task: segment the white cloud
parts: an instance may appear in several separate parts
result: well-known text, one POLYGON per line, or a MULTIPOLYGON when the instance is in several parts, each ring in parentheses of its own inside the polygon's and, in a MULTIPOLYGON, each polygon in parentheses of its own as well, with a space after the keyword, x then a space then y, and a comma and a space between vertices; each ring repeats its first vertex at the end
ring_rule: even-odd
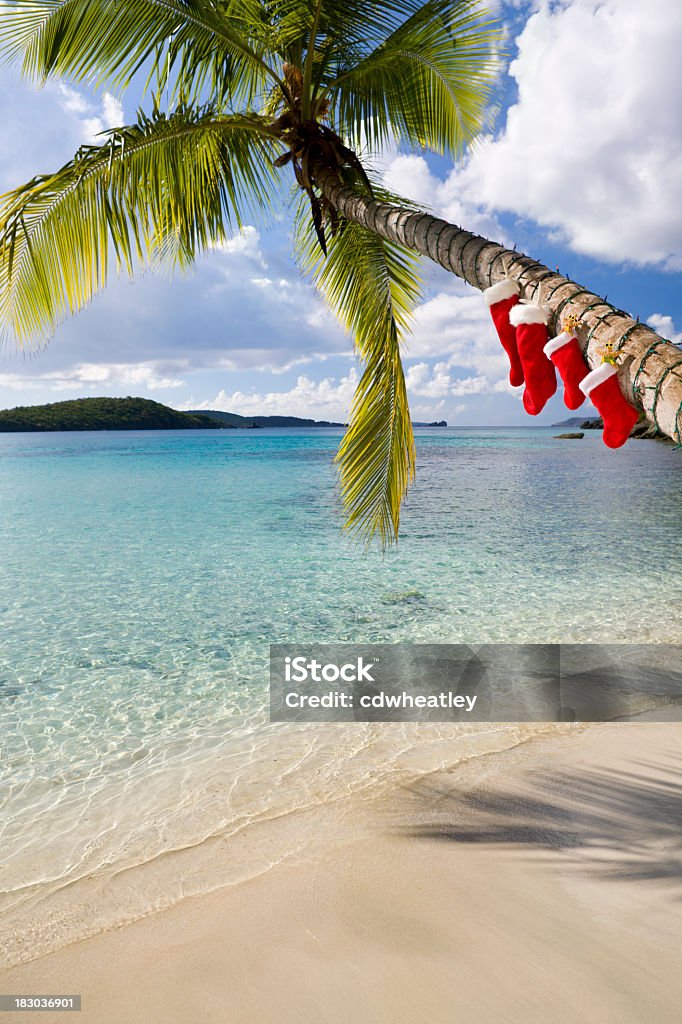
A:
POLYGON ((443 290, 422 304, 416 311, 413 334, 408 340, 405 350, 405 359, 442 357, 448 367, 458 367, 475 371, 475 375, 481 375, 494 382, 505 379, 509 373, 507 358, 501 346, 488 311, 482 300, 479 291, 453 279, 447 290, 443 290))
POLYGON ((86 114, 92 109, 91 104, 88 102, 83 94, 59 81, 57 84, 57 91, 60 97, 60 105, 65 112, 78 114, 86 114))
POLYGON ((408 367, 406 374, 406 384, 410 395, 432 398, 442 398, 450 393, 451 377, 447 370, 447 366, 442 363, 437 364, 432 370, 426 362, 421 362, 408 367))
MULTIPOLYGON (((254 262, 263 269, 267 269, 267 264, 261 248, 261 242, 260 233, 254 225, 245 225, 240 231, 230 238, 215 245, 214 250, 219 253, 231 254, 245 257, 247 259, 254 262)), ((259 279, 253 279, 255 283, 259 279)))
POLYGON ((481 298, 480 292, 454 279, 448 287, 423 303, 416 312, 413 336, 409 339, 405 350, 406 380, 414 416, 419 417, 415 398, 440 400, 439 405, 429 405, 429 413, 434 413, 445 403, 447 415, 451 418, 464 408, 451 402, 454 397, 503 395, 519 397, 519 390, 511 388, 508 381, 509 364, 496 332, 488 310, 481 298))
POLYGON ((107 92, 104 94, 102 102, 102 118, 106 127, 121 127, 124 123, 123 119, 124 115, 122 104, 118 98, 107 92))
MULTIPOLYGON (((245 297, 249 291, 261 310, 268 308, 281 317, 287 306, 287 318, 301 323, 314 330, 325 329, 327 334, 340 335, 340 330, 337 323, 311 283, 303 279, 299 274, 274 276, 264 273, 253 275, 254 262, 263 272, 269 269, 262 250, 260 233, 254 225, 247 225, 231 238, 214 246, 214 252, 225 257, 221 265, 221 278, 206 289, 206 296, 215 296, 238 283, 245 297)), ((344 345, 342 354, 347 354, 349 346, 344 345)), ((287 361, 286 366, 293 365, 292 361, 287 361)))
POLYGON ((39 173, 45 173, 55 170, 72 157, 84 140, 83 118, 98 113, 98 105, 87 100, 83 94, 72 89, 65 95, 57 83, 51 82, 44 88, 40 89, 20 78, 16 68, 0 67, 0 106, 3 112, 0 153, 0 191, 12 189, 39 173))
POLYGON ((658 334, 677 345, 682 345, 682 332, 677 332, 671 316, 658 313, 653 313, 647 320, 647 324, 653 328, 658 334))
POLYGON ((411 200, 445 219, 503 244, 512 245, 489 204, 481 200, 473 181, 464 185, 460 175, 453 173, 444 182, 431 173, 425 159, 416 155, 399 155, 388 161, 384 174, 384 182, 389 189, 411 200))
POLYGON ((100 390, 108 388, 142 387, 149 391, 180 387, 186 382, 176 374, 188 370, 189 364, 187 360, 157 362, 145 362, 134 364, 112 363, 81 363, 63 370, 38 373, 0 373, 0 387, 13 391, 34 390, 65 391, 100 390))
MULTIPOLYGON (((346 422, 350 415, 350 407, 360 377, 354 367, 341 379, 326 378, 317 382, 304 375, 299 376, 294 386, 285 391, 265 392, 220 391, 214 398, 198 402, 191 400, 177 407, 185 409, 214 409, 238 413, 242 415, 289 415, 346 422)), ((417 419, 434 419, 444 411, 451 418, 460 414, 467 408, 463 403, 453 404, 450 400, 456 397, 489 395, 512 392, 506 383, 489 379, 483 376, 455 377, 444 362, 431 367, 425 361, 409 367, 405 373, 412 416, 417 419)))
POLYGON ((77 115, 83 130, 83 142, 98 144, 103 143, 103 139, 98 137, 103 132, 111 128, 120 127, 125 123, 123 107, 119 99, 109 92, 105 92, 99 104, 94 100, 88 98, 76 89, 66 85, 62 82, 57 82, 56 87, 60 105, 65 112, 77 115))
POLYGON ((230 393, 222 389, 216 397, 197 404, 186 403, 182 408, 213 409, 233 412, 244 415, 294 415, 299 417, 331 420, 344 422, 348 420, 350 406, 358 381, 357 371, 352 367, 348 374, 337 382, 330 377, 316 382, 306 376, 299 376, 294 387, 286 391, 261 394, 237 391, 230 393))
MULTIPOLYGON (((474 395, 505 393, 514 394, 513 390, 505 379, 494 379, 481 374, 465 377, 456 377, 451 373, 447 363, 438 363, 431 367, 425 362, 410 366, 406 373, 406 381, 410 398, 414 396, 425 398, 437 398, 441 399, 474 395)), ((432 408, 442 407, 442 401, 432 408)))
POLYGON ((471 155, 442 182, 432 176, 422 158, 400 156, 390 164, 386 178, 391 186, 432 207, 448 219, 503 242, 493 214, 498 210, 533 219, 577 252, 605 260, 664 265, 667 269, 682 269, 682 137, 679 112, 682 107, 682 77, 679 73, 679 56, 682 45, 682 5, 676 0, 601 0, 564 0, 558 3, 541 0, 517 39, 518 55, 508 68, 519 92, 499 136, 483 138, 471 155))
POLYGON ((445 418, 450 423, 455 418, 468 410, 466 403, 458 403, 455 405, 446 404, 446 400, 442 400, 436 403, 422 404, 412 401, 410 404, 411 414, 414 421, 432 420, 445 418))
POLYGON ((338 322, 310 283, 299 277, 281 277, 277 279, 266 277, 251 277, 248 282, 262 293, 262 301, 270 304, 280 310, 287 306, 295 319, 314 329, 325 327, 329 330, 340 331, 338 322))

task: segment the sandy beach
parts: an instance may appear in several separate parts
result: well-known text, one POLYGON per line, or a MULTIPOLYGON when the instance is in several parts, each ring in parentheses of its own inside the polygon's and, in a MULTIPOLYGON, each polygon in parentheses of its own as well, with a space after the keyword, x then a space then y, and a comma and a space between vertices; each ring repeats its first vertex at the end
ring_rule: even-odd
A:
MULTIPOLYGON (((91 938, 0 974, 1 992, 81 993, 86 1024, 172 1024, 190 1021, 265 1024, 311 1021, 332 1024, 469 1021, 512 1024, 552 1021, 560 1024, 678 1022, 681 998, 682 798, 679 781, 679 725, 644 723, 556 728, 554 735, 528 741, 505 752, 422 773, 375 799, 367 792, 353 795, 333 822, 328 818, 324 838, 246 883, 185 900, 172 909, 91 938)), ((41 1012, 41 1022, 64 1020, 60 1014, 41 1012)), ((32 1014, 9 1014, 6 1019, 32 1020, 32 1014)))

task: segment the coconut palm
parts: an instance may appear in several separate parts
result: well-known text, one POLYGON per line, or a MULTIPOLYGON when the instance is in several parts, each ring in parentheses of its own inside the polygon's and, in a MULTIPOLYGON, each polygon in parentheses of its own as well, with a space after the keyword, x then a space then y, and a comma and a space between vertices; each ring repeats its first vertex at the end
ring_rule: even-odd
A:
POLYGON ((296 257, 352 335, 365 366, 338 458, 348 526, 368 538, 377 535, 385 542, 397 536, 401 501, 414 474, 414 445, 401 360, 401 345, 420 295, 419 256, 428 256, 480 289, 508 274, 522 279, 527 297, 545 299, 558 319, 563 312, 582 314, 588 358, 607 339, 621 344, 635 400, 678 440, 682 383, 675 362, 680 353, 642 325, 534 261, 417 210, 380 189, 361 155, 397 139, 403 147, 457 156, 482 128, 496 74, 499 31, 477 0, 101 0, 4 0, 0 5, 0 48, 6 59, 21 59, 24 74, 41 82, 53 75, 120 91, 146 73, 150 109, 132 124, 107 133, 101 146, 85 146, 59 171, 36 178, 5 196, 0 216, 0 322, 22 344, 49 334, 64 317, 81 309, 105 283, 111 257, 131 274, 138 261, 167 262, 184 267, 255 215, 281 214, 288 181, 296 183, 296 257))

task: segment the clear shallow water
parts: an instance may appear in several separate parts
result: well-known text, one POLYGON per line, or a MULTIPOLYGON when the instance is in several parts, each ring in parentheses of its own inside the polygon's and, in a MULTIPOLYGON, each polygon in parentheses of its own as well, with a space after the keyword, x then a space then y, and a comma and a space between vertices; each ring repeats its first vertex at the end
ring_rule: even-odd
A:
MULTIPOLYGON (((419 479, 410 496, 398 549, 365 553, 341 534, 332 458, 340 436, 335 431, 256 431, 0 435, 0 527, 2 644, 0 650, 0 855, 3 860, 0 937, 14 960, 151 909, 226 877, 225 856, 213 848, 230 834, 250 837, 229 867, 237 879, 272 863, 272 842, 256 842, 259 825, 332 802, 356 788, 375 786, 409 764, 427 735, 420 726, 270 727, 266 721, 268 644, 277 641, 682 641, 682 453, 650 442, 632 442, 616 453, 604 448, 597 433, 577 442, 554 441, 552 430, 513 430, 419 430, 419 479), (180 868, 168 853, 201 846, 205 859, 180 868)), ((517 741, 524 729, 450 726, 428 732, 428 743, 447 745, 449 759, 517 741)), ((294 831, 279 849, 293 848, 301 836, 294 831)))

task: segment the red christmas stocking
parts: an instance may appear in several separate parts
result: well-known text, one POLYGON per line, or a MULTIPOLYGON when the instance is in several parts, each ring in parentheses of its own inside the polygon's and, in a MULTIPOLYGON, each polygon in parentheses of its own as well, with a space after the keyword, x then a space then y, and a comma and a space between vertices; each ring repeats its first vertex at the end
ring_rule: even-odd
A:
POLYGON ((511 325, 516 327, 516 342, 526 385, 523 396, 523 406, 530 415, 538 415, 557 389, 556 373, 553 365, 543 351, 548 339, 545 310, 539 306, 519 303, 511 308, 509 315, 511 325))
POLYGON ((603 441, 609 448, 617 448, 623 445, 629 437, 631 430, 638 418, 638 412, 627 402, 620 389, 617 374, 617 367, 606 361, 589 373, 579 385, 584 394, 588 396, 604 420, 603 441))
POLYGON ((516 333, 509 320, 509 314, 512 307, 519 302, 519 287, 512 279, 504 279, 483 291, 483 298, 489 309, 496 328, 499 339, 509 358, 510 366, 509 381, 512 386, 517 387, 524 383, 524 375, 517 348, 516 333))
POLYGON ((578 386, 590 371, 584 359, 575 331, 571 330, 565 330, 560 334, 549 341, 544 347, 545 355, 550 358, 558 370, 564 384, 564 402, 568 409, 577 410, 586 398, 584 394, 578 386))

